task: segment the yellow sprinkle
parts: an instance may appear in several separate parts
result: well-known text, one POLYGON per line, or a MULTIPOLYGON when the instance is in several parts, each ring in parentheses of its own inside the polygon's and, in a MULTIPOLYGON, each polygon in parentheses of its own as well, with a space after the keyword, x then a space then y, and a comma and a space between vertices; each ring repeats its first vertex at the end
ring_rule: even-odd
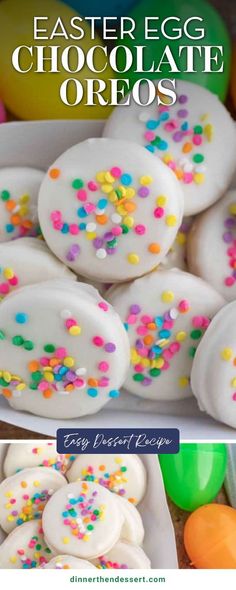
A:
POLYGON ((175 226, 177 222, 176 216, 174 215, 167 215, 165 221, 166 225, 171 226, 175 226))
POLYGON ((134 365, 135 364, 139 362, 141 358, 137 353, 135 349, 131 348, 130 357, 131 355, 131 361, 134 365))
POLYGON ((164 364, 164 360, 161 358, 157 359, 156 359, 155 363, 155 367, 158 368, 162 368, 164 364))
POLYGON ((157 205, 162 207, 166 205, 167 201, 167 198, 165 196, 161 195, 157 197, 156 202, 157 205))
POLYGON ((25 389, 26 385, 25 383, 18 383, 20 384, 16 386, 16 390, 21 391, 25 389))
POLYGON ((54 381, 54 377, 52 373, 53 372, 45 372, 44 375, 44 379, 48 382, 52 382, 54 381))
POLYGON ((68 544, 70 541, 69 537, 63 537, 62 541, 63 541, 64 544, 68 544))
POLYGON ((50 366, 45 366, 44 368, 44 372, 52 372, 52 367, 50 366))
POLYGON ((203 123, 209 116, 208 112, 207 114, 206 112, 205 114, 203 114, 200 118, 200 119, 203 123))
POLYGON ((140 179, 140 184, 146 186, 152 183, 153 182, 153 178, 151 176, 147 175, 146 176, 142 176, 140 179))
POLYGON ((231 360, 231 359, 233 355, 233 350, 230 348, 224 348, 221 352, 221 357, 222 359, 227 361, 231 360))
POLYGON ((114 192, 116 191, 112 191, 109 195, 109 197, 108 197, 110 202, 114 202, 118 201, 118 198, 116 193, 114 192))
POLYGON ((198 173, 194 174, 194 180, 196 184, 202 184, 205 180, 205 175, 201 173, 198 173))
POLYGON ((4 269, 3 274, 6 279, 12 279, 14 276, 14 272, 12 268, 8 267, 4 269))
POLYGON ((10 515, 7 517, 7 519, 9 522, 13 522, 14 520, 14 516, 10 515))
MULTIPOLYGON (((87 541, 85 542, 89 541, 89 535, 85 535, 84 534, 83 541, 87 541)), ((100 521, 102 519, 100 516, 100 521)))
POLYGON ((107 184, 103 184, 101 187, 101 191, 105 193, 106 194, 108 194, 113 191, 113 186, 111 184, 105 183, 107 184))
POLYGON ((26 215, 27 215, 28 211, 29 211, 29 209, 27 205, 24 205, 20 207, 19 212, 20 216, 22 217, 26 215))
POLYGON ((73 358, 74 357, 65 357, 63 363, 66 367, 70 367, 69 368, 74 366, 75 362, 73 358))
POLYGON ((10 383, 11 379, 11 373, 7 371, 3 371, 3 376, 4 380, 8 383, 10 383))
POLYGON ((106 182, 109 183, 114 183, 115 179, 109 171, 105 173, 104 177, 106 182))
POLYGON ((170 154, 166 154, 163 158, 163 161, 168 164, 168 163, 174 159, 172 154, 168 153, 170 154))
POLYGON ((16 556, 12 556, 12 558, 11 556, 9 561, 14 564, 15 563, 17 562, 17 557, 16 556))
POLYGON ((9 491, 5 493, 5 495, 7 498, 11 498, 13 494, 13 492, 11 491, 9 491))
POLYGON ((231 203, 231 205, 229 207, 229 211, 232 215, 236 215, 236 203, 231 203))
POLYGON ((123 206, 124 205, 120 205, 118 204, 116 209, 118 213, 122 216, 126 216, 127 215, 127 211, 126 210, 123 206))
POLYGON ((87 232, 85 233, 87 240, 89 240, 90 241, 95 239, 97 235, 96 232, 87 232))
POLYGON ((106 172, 102 171, 101 171, 97 173, 96 176, 96 180, 101 183, 103 183, 105 180, 105 176, 106 172))
POLYGON ((40 483, 38 480, 35 480, 33 483, 34 486, 37 487, 41 484, 40 483))
POLYGON ((129 253, 131 254, 128 254, 127 258, 130 264, 131 264, 135 265, 139 263, 140 259, 138 255, 134 253, 129 253))
POLYGON ((134 224, 134 218, 131 216, 126 216, 123 221, 125 225, 126 225, 130 228, 132 228, 134 224))
POLYGON ((178 245, 183 246, 186 242, 186 234, 182 232, 178 232, 177 237, 176 235, 176 240, 177 244, 180 244, 178 245))
POLYGON ((148 359, 142 359, 141 358, 140 363, 143 367, 149 367, 150 365, 150 360, 148 359))
POLYGON ((168 303, 174 300, 174 293, 171 291, 163 291, 161 298, 163 302, 168 302, 168 303))
POLYGON ((122 464, 122 458, 118 457, 116 458, 115 459, 115 463, 120 464, 122 464))
POLYGON ((129 198, 129 199, 134 197, 136 193, 135 189, 131 187, 127 187, 126 190, 126 197, 129 198))
POLYGON ((122 186, 124 185, 119 185, 118 188, 119 192, 121 193, 122 197, 125 197, 127 193, 127 191, 126 187, 122 186))
POLYGON ((179 379, 179 386, 184 388, 184 387, 188 386, 189 382, 189 380, 187 376, 181 376, 179 379))
POLYGON ((232 387, 236 387, 236 377, 232 379, 231 383, 232 387))
POLYGON ((5 506, 5 507, 7 510, 11 508, 12 508, 12 504, 11 503, 7 503, 5 506))
POLYGON ((19 200, 19 201, 21 204, 25 204, 29 202, 30 198, 28 194, 24 194, 26 195, 22 195, 19 200))
POLYGON ((81 327, 79 326, 73 325, 75 326, 71 326, 69 329, 69 333, 74 336, 79 335, 81 332, 81 327))
POLYGON ((181 342, 185 340, 187 336, 186 332, 184 331, 179 331, 176 335, 176 337, 175 337, 178 342, 181 342))
POLYGON ((212 125, 208 123, 204 128, 204 133, 207 138, 208 141, 210 142, 212 140, 213 136, 213 127, 212 125))

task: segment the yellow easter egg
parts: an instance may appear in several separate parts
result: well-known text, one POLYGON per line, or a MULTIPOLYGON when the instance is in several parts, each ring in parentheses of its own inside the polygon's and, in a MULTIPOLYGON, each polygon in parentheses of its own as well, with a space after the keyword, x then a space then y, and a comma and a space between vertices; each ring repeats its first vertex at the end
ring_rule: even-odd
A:
POLYGON ((94 40, 91 39, 90 28, 86 21, 81 21, 79 15, 65 4, 56 0, 22 0, 18 3, 14 0, 3 0, 0 4, 0 95, 8 109, 15 115, 21 119, 91 119, 106 118, 110 113, 111 108, 104 103, 109 103, 110 87, 109 79, 114 77, 110 66, 106 66, 107 58, 103 49, 104 45, 100 38, 96 35, 94 40), (88 51, 93 60, 94 66, 98 73, 89 70, 87 59, 88 51), (87 106, 88 88, 94 102, 95 106, 87 106), (98 103, 98 98, 92 91, 99 91, 103 105, 98 103), (77 38, 84 34, 82 39, 77 38), (91 81, 96 78, 96 82, 91 81))

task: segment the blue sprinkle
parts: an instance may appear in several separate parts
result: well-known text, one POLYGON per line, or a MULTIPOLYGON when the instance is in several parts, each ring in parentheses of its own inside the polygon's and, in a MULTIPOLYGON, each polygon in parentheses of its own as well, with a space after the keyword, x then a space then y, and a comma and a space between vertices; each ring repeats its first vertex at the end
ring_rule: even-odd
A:
POLYGON ((66 367, 64 366, 60 368, 59 371, 59 375, 65 375, 68 371, 69 369, 66 367))
POLYGON ((5 228, 6 228, 7 233, 11 233, 13 232, 15 228, 14 225, 10 224, 6 224, 5 228))
POLYGON ((83 222, 79 224, 79 229, 81 230, 85 230, 86 228, 86 223, 83 222))
POLYGON ((169 112, 165 111, 166 112, 161 113, 160 117, 160 121, 165 121, 169 119, 170 117, 170 116, 169 112))
POLYGON ((67 512, 69 511, 64 511, 62 514, 63 517, 67 517, 69 513, 67 512))
POLYGON ((146 147, 145 145, 146 149, 152 153, 156 152, 155 151, 155 147, 151 145, 146 145, 146 147))
POLYGON ((158 354, 160 354, 162 352, 162 348, 157 345, 154 345, 151 350, 155 353, 158 354))
POLYGON ((168 338, 171 334, 172 333, 168 330, 164 329, 160 331, 159 334, 160 338, 168 338))
POLYGON ((70 504, 73 505, 77 503, 77 500, 74 498, 75 499, 71 498, 70 499, 70 504))
POLYGON ((111 390, 109 393, 109 397, 112 398, 118 398, 120 394, 118 390, 111 390))
POLYGON ((87 391, 87 394, 91 397, 93 398, 97 396, 98 394, 98 393, 97 389, 93 388, 89 388, 87 391))
POLYGON ((123 185, 128 186, 131 184, 132 180, 132 176, 128 174, 122 174, 121 179, 120 179, 123 185))
POLYGON ((168 144, 165 140, 161 140, 158 144, 158 146, 157 144, 158 149, 163 151, 167 149, 168 148, 168 144))
POLYGON ((21 525, 23 523, 23 519, 19 518, 20 519, 17 519, 16 523, 17 521, 17 525, 21 525))
POLYGON ((102 199, 100 199, 97 204, 97 207, 102 210, 105 209, 108 203, 108 200, 104 198, 102 199))
POLYGON ((181 129, 184 131, 187 131, 189 129, 189 125, 187 121, 185 122, 181 125, 181 129))
POLYGON ((128 323, 125 322, 124 325, 125 330, 128 331, 129 328, 128 323))
POLYGON ((155 324, 159 327, 161 327, 163 324, 163 318, 161 316, 157 316, 154 321, 155 321, 155 324))
POLYGON ((58 373, 59 374, 55 374, 54 377, 55 381, 62 381, 63 376, 58 373))
POLYGON ((152 130, 156 129, 159 125, 161 123, 157 120, 149 120, 146 124, 147 129, 152 130))
POLYGON ((77 211, 77 213, 80 218, 84 218, 88 216, 88 214, 84 208, 85 207, 80 207, 77 211))
POLYGON ((61 231, 61 232, 65 234, 69 232, 69 225, 66 223, 64 223, 62 228, 61 231))
POLYGON ((28 314, 21 312, 20 312, 15 315, 15 321, 20 324, 23 324, 27 322, 28 320, 28 314))

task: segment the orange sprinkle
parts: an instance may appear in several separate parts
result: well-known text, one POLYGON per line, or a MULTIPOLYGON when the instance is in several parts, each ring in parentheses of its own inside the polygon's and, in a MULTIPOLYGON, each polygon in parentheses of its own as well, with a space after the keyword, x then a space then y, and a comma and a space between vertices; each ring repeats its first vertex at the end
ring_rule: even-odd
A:
POLYGON ((11 216, 11 223, 16 226, 17 224, 18 226, 21 222, 21 219, 19 215, 15 214, 11 216))
POLYGON ((125 210, 129 212, 133 212, 136 208, 137 207, 135 203, 130 201, 129 201, 125 203, 124 206, 125 210))
POLYGON ((153 344, 154 340, 154 337, 150 335, 146 335, 143 340, 145 345, 149 345, 153 344))
POLYGON ((98 385, 98 381, 94 378, 89 378, 88 381, 88 385, 92 387, 96 387, 98 385))
POLYGON ((235 367, 236 365, 236 358, 234 358, 233 363, 235 367))
POLYGON ((59 364, 57 363, 59 362, 57 358, 52 358, 51 360, 50 358, 49 365, 52 367, 54 367, 59 364))
POLYGON ((39 368, 39 362, 37 361, 31 361, 30 363, 29 361, 28 368, 30 372, 34 372, 38 370, 39 368))
POLYGON ((86 482, 84 482, 82 483, 82 487, 84 490, 88 490, 88 486, 86 482))
POLYGON ((187 153, 191 151, 193 147, 193 146, 191 142, 187 142, 183 145, 182 152, 187 153))
POLYGON ((153 322, 149 323, 148 322, 147 326, 149 330, 156 330, 156 324, 153 322))
POLYGON ((32 221, 28 220, 24 220, 22 223, 23 227, 27 229, 31 229, 33 225, 32 221))
POLYGON ((68 391, 73 391, 75 389, 73 384, 72 383, 67 385, 66 384, 65 390, 68 391))
POLYGON ((101 471, 105 471, 105 464, 104 466, 103 464, 99 466, 99 470, 101 471))
POLYGON ((3 388, 2 391, 2 395, 7 398, 11 398, 12 397, 12 393, 9 389, 5 388, 3 388))
POLYGON ((149 252, 153 253, 154 254, 158 254, 161 250, 161 248, 159 244, 154 242, 152 243, 150 243, 148 247, 149 252))
POLYGON ((11 199, 12 200, 7 201, 6 204, 6 208, 8 211, 12 211, 16 206, 17 205, 16 201, 15 201, 11 199))
POLYGON ((183 171, 181 169, 177 169, 174 171, 178 179, 182 179, 183 177, 183 171))
POLYGON ((43 396, 46 398, 50 398, 53 394, 53 392, 49 389, 45 389, 47 390, 43 391, 43 396))
POLYGON ((136 503, 136 499, 132 497, 130 499, 129 497, 129 502, 134 503, 136 503))
POLYGON ((108 220, 108 216, 104 214, 105 215, 97 215, 96 218, 97 223, 101 224, 99 225, 104 225, 106 224, 108 220))
POLYGON ((60 175, 60 169, 56 168, 53 168, 49 170, 49 175, 51 179, 57 179, 60 175))
POLYGON ((21 486, 22 488, 26 488, 28 484, 27 483, 26 481, 21 481, 21 486))

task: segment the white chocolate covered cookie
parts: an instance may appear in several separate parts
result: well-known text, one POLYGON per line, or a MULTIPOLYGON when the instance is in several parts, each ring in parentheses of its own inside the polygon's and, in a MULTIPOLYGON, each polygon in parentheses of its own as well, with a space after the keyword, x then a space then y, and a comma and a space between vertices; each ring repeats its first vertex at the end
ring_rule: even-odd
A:
POLYGON ((164 258, 159 266, 160 269, 164 269, 177 268, 183 270, 187 270, 187 262, 186 253, 187 239, 191 228, 193 217, 185 217, 182 222, 180 227, 177 233, 175 240, 165 258, 164 258))
POLYGON ((188 237, 187 248, 187 253, 189 270, 195 274, 201 277, 213 286, 228 301, 236 299, 236 190, 231 190, 217 203, 196 218, 188 237))
POLYGON ((0 545, 2 544, 5 539, 7 535, 6 534, 4 530, 3 532, 3 530, 0 526, 0 545))
MULTIPOLYGON (((235 169, 236 133, 235 125, 230 115, 218 97, 203 87, 181 80, 176 81, 177 100, 173 106, 159 105, 156 99, 147 107, 136 104, 131 95, 129 106, 124 107, 118 105, 113 111, 104 128, 104 136, 116 139, 126 139, 146 147, 148 151, 160 159, 173 171, 180 183, 184 192, 185 204, 184 211, 185 215, 193 215, 205 209, 220 198, 229 185, 235 169)), ((148 87, 145 82, 140 88, 141 101, 144 105, 148 92, 148 87)))
POLYGON ((27 237, 4 243, 0 243, 0 299, 2 299, 12 291, 20 287, 30 284, 38 283, 55 278, 68 278, 76 280, 76 276, 52 254, 44 242, 35 238, 27 237))
POLYGON ((19 237, 39 235, 39 227, 37 210, 38 194, 40 185, 44 177, 44 172, 32 168, 22 167, 14 167, 10 168, 4 168, 0 169, 0 242, 5 242, 19 237))
POLYGON ((4 480, 0 485, 0 525, 5 532, 9 533, 15 528, 30 520, 36 519, 40 519, 46 504, 51 497, 58 489, 66 484, 66 480, 62 475, 51 468, 46 469, 41 467, 25 469, 18 473, 4 480))
POLYGON ((131 352, 131 365, 125 385, 128 391, 141 397, 148 399, 169 401, 182 399, 191 396, 190 379, 192 361, 201 338, 208 327, 211 319, 224 304, 224 299, 210 286, 200 279, 188 273, 175 269, 169 270, 158 270, 131 283, 113 287, 108 294, 108 298, 121 317, 127 330, 130 342, 131 352))
POLYGON ((68 280, 55 280, 35 285, 27 286, 13 293, 0 304, 0 391, 14 409, 25 410, 38 415, 56 418, 71 418, 96 412, 106 403, 119 395, 119 390, 126 377, 129 364, 129 344, 126 332, 118 315, 108 303, 104 301, 93 287, 68 280))
POLYGON ((58 570, 67 569, 96 569, 94 565, 91 562, 81 559, 75 557, 70 555, 57 555, 56 557, 52 558, 49 562, 42 566, 44 570, 45 569, 54 569, 58 570))
POLYGON ((67 479, 71 482, 78 481, 82 479, 86 481, 93 481, 105 487, 109 490, 125 498, 134 504, 138 504, 142 499, 146 490, 146 472, 143 464, 141 460, 137 455, 131 454, 112 454, 102 455, 98 454, 94 455, 87 454, 83 454, 76 457, 76 458, 67 474, 67 479))
POLYGON ((0 484, 4 477, 4 472, 3 467, 5 458, 8 448, 8 444, 4 443, 1 443, 0 446, 0 484))
POLYGON ((230 303, 217 313, 202 340, 196 354, 193 365, 191 377, 192 390, 197 399, 200 409, 205 411, 215 419, 228 425, 236 429, 236 301, 230 303))
POLYGON ((58 158, 50 168, 41 186, 39 197, 39 216, 43 234, 50 248, 59 258, 76 272, 88 278, 110 283, 134 278, 148 272, 160 263, 167 253, 174 240, 182 220, 183 210, 183 196, 181 187, 174 176, 162 162, 158 161, 142 147, 134 143, 97 138, 88 140, 72 147, 58 158))
POLYGON ((47 545, 44 538, 41 521, 33 520, 18 527, 11 532, 0 547, 0 569, 33 569, 42 566, 48 562, 54 555, 47 545))
POLYGON ((56 442, 36 442, 32 443, 28 442, 29 443, 11 443, 8 448, 4 463, 4 472, 6 477, 13 475, 23 469, 33 467, 49 467, 64 474, 70 468, 75 457, 75 455, 67 454, 58 454, 56 448, 56 442))
POLYGON ((49 544, 57 553, 73 555, 77 557, 88 559, 92 559, 110 550, 119 539, 124 520, 122 512, 114 495, 98 484, 92 482, 80 481, 82 482, 71 483, 56 492, 45 508, 43 515, 43 530, 49 544))
POLYGON ((124 522, 121 533, 121 539, 126 541, 135 545, 142 545, 144 538, 144 529, 142 519, 138 510, 136 506, 122 496, 117 495, 116 497, 118 502, 124 518, 124 522))
POLYGON ((151 565, 150 560, 144 552, 142 548, 122 541, 119 541, 109 552, 104 555, 100 556, 96 559, 92 561, 96 567, 100 569, 150 569, 151 565))

